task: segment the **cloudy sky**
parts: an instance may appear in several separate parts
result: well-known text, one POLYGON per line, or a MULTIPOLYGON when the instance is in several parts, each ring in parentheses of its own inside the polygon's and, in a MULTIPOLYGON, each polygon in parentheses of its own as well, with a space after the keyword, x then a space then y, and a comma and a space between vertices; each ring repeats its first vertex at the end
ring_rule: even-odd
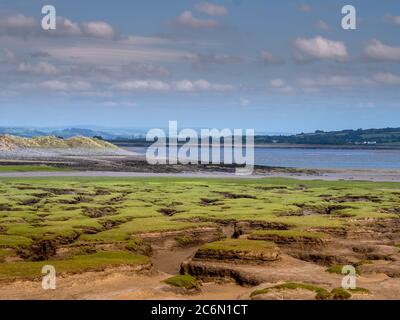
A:
POLYGON ((400 7, 397 0, 303 1, 227 0, 223 1, 175 0, 119 0, 109 1, 45 0, 1 0, 0 8, 0 126, 75 126, 96 125, 106 127, 165 127, 169 120, 177 120, 180 127, 254 128, 259 131, 292 133, 304 131, 395 126, 400 127, 400 7), (41 27, 41 7, 46 4, 53 4, 57 11, 57 30, 44 31, 41 27), (357 10, 357 30, 343 30, 341 26, 341 7, 351 3, 357 10))

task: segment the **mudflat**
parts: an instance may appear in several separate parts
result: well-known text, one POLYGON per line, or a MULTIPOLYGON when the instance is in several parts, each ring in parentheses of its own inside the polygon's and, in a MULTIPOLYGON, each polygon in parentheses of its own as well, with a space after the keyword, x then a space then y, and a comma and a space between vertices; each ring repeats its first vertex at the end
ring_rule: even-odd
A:
POLYGON ((50 299, 54 298, 73 299, 155 299, 159 298, 206 299, 398 299, 400 284, 400 187, 400 183, 393 182, 299 180, 283 178, 256 178, 248 179, 180 177, 1 177, 0 183, 0 296, 4 299, 50 299), (42 290, 41 283, 43 265, 53 265, 57 272, 57 290, 42 290), (357 272, 357 290, 341 290, 343 265, 352 265, 357 272))

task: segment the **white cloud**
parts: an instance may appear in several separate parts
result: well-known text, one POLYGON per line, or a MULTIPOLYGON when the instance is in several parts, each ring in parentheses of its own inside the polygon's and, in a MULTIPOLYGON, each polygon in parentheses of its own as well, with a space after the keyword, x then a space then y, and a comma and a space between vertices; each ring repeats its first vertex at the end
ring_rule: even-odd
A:
POLYGON ((287 93, 292 91, 293 89, 292 87, 287 84, 286 83, 286 82, 279 78, 275 79, 270 80, 270 86, 273 90, 282 92, 287 93))
POLYGON ((40 26, 39 21, 32 17, 29 17, 22 14, 17 14, 17 15, 0 18, 0 33, 10 36, 26 37, 29 36, 39 37, 70 36, 74 36, 78 37, 83 36, 97 38, 110 39, 114 37, 116 33, 111 25, 103 21, 93 21, 78 23, 72 21, 62 16, 57 16, 57 29, 51 32, 44 33, 40 26))
POLYGON ((234 88, 230 85, 222 84, 213 84, 205 80, 190 81, 188 80, 183 80, 174 83, 174 88, 178 91, 190 92, 197 91, 229 91, 233 89, 234 88))
POLYGON ((208 2, 204 2, 197 5, 196 4, 196 9, 201 12, 205 13, 211 16, 226 16, 228 13, 228 11, 226 7, 219 5, 213 4, 208 2))
POLYGON ((28 63, 24 62, 22 62, 18 65, 17 69, 19 72, 36 74, 37 75, 56 75, 60 73, 59 69, 53 65, 45 61, 41 61, 43 62, 40 62, 36 65, 32 65, 28 63))
POLYGON ((58 17, 57 18, 57 31, 68 35, 80 35, 81 33, 81 29, 79 25, 66 18, 60 16, 58 17))
POLYGON ((295 41, 295 46, 298 51, 299 55, 305 54, 311 57, 321 59, 331 59, 339 61, 344 61, 348 59, 348 54, 346 46, 343 42, 337 41, 333 41, 319 36, 307 39, 305 38, 297 38, 295 41))
POLYGON ((378 40, 374 39, 373 39, 365 46, 364 51, 365 56, 371 59, 385 61, 391 61, 400 62, 400 47, 398 47, 387 45, 378 40))
POLYGON ((124 91, 167 91, 170 89, 170 85, 164 82, 156 80, 136 80, 132 81, 127 81, 116 84, 113 88, 124 91))
POLYGON ((271 64, 279 64, 283 62, 278 58, 274 56, 273 55, 273 54, 266 50, 262 50, 261 55, 262 60, 266 63, 271 64))
POLYGON ((323 86, 330 87, 335 87, 344 88, 356 86, 369 85, 373 85, 373 80, 363 77, 346 76, 340 75, 331 75, 327 76, 322 76, 310 78, 306 77, 298 79, 298 82, 302 88, 308 88, 323 87, 323 86))
POLYGON ((191 11, 185 11, 176 19, 176 23, 182 26, 189 27, 194 29, 198 29, 215 28, 220 26, 220 25, 217 21, 209 19, 203 19, 197 18, 193 16, 191 11))
POLYGON ((270 81, 271 86, 275 88, 280 88, 286 86, 285 82, 282 79, 278 78, 276 79, 274 79, 270 81))
POLYGON ((115 32, 112 26, 105 22, 100 21, 96 21, 94 22, 86 22, 82 24, 82 28, 84 33, 90 36, 102 38, 111 38, 115 36, 115 32))
POLYGON ((400 76, 387 72, 383 73, 378 73, 374 75, 373 79, 379 83, 390 85, 400 85, 400 76))
POLYGON ((352 77, 336 75, 331 75, 333 76, 324 76, 316 78, 309 78, 305 77, 300 79, 299 82, 302 86, 306 87, 327 86, 347 86, 356 84, 356 80, 352 77))
POLYGON ((198 80, 194 81, 186 80, 182 80, 169 83, 157 80, 135 80, 131 81, 127 81, 121 82, 113 86, 115 89, 125 91, 154 91, 165 92, 169 91, 180 92, 193 92, 210 91, 221 92, 233 90, 233 86, 226 84, 217 84, 211 83, 205 80, 198 80))
POLYGON ((41 87, 48 90, 57 91, 84 91, 91 90, 92 88, 91 84, 89 82, 85 81, 74 81, 68 82, 56 80, 48 80, 50 81, 45 81, 41 83, 41 87))
POLYGON ((22 14, 17 14, 17 15, 1 18, 0 19, 0 28, 11 29, 31 28, 37 26, 39 26, 38 25, 37 21, 33 18, 32 17, 28 17, 22 14))

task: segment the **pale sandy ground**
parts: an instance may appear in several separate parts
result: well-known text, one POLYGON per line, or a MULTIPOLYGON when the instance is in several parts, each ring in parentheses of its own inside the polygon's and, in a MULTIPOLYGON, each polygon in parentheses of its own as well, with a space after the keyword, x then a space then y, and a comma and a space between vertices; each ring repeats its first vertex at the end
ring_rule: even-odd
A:
POLYGON ((321 171, 317 174, 277 172, 243 176, 230 173, 223 173, 219 172, 207 173, 203 172, 173 173, 123 172, 99 171, 83 171, 61 172, 12 172, 0 173, 0 177, 16 177, 20 178, 39 177, 126 177, 173 177, 196 178, 256 178, 277 177, 290 178, 302 180, 324 180, 328 181, 343 180, 357 181, 400 182, 400 170, 360 170, 348 169, 338 170, 330 169, 321 171))
MULTIPOLYGON (((122 267, 110 269, 100 272, 88 272, 81 274, 61 276, 57 277, 57 288, 53 290, 43 290, 41 286, 41 279, 39 278, 35 281, 16 281, 12 283, 0 283, 0 299, 14 300, 19 299, 50 299, 85 300, 89 299, 102 300, 161 300, 168 299, 225 300, 248 299, 254 290, 267 287, 283 281, 292 281, 317 284, 326 288, 340 287, 342 276, 326 272, 324 267, 289 257, 285 255, 281 261, 263 266, 237 266, 247 272, 261 275, 264 280, 263 284, 253 287, 244 287, 231 282, 211 282, 203 283, 200 293, 190 294, 183 294, 161 282, 172 275, 155 269, 151 271, 144 271, 140 273, 128 267, 122 267)), ((374 274, 357 278, 357 286, 370 289, 374 295, 354 295, 353 299, 398 299, 400 292, 400 278, 390 278, 383 274, 374 274)), ((278 299, 310 299, 314 296, 308 297, 306 293, 289 291, 290 292, 276 292, 269 298, 278 299)))
POLYGON ((167 285, 163 285, 161 281, 172 275, 160 272, 155 272, 147 274, 136 274, 128 268, 119 268, 117 269, 112 269, 102 272, 87 272, 83 274, 72 275, 65 277, 57 277, 56 290, 43 290, 41 286, 41 280, 33 281, 19 281, 9 284, 0 285, 0 299, 7 299, 11 300, 20 299, 65 299, 72 300, 76 299, 85 300, 89 299, 102 300, 122 300, 167 299, 222 299, 227 300, 238 299, 241 294, 245 294, 249 289, 232 283, 221 284, 209 283, 202 286, 202 292, 194 295, 184 295, 174 292, 167 285))

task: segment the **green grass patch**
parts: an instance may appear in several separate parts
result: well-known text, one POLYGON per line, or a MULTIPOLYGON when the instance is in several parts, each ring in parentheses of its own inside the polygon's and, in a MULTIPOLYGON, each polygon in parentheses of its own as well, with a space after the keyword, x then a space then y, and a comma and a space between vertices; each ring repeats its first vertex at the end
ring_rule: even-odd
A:
POLYGON ((350 293, 357 294, 370 294, 370 291, 368 289, 360 287, 357 287, 353 289, 350 288, 346 290, 350 292, 350 293))
POLYGON ((252 297, 260 294, 264 294, 269 293, 272 289, 279 290, 292 290, 301 289, 311 291, 316 293, 316 299, 328 299, 330 296, 330 292, 325 289, 314 285, 308 284, 289 282, 287 283, 280 284, 269 288, 261 289, 253 291, 250 296, 252 297))
POLYGON ((66 168, 61 168, 44 165, 0 165, 0 172, 6 173, 17 172, 54 172, 71 171, 66 168))
POLYGON ((193 242, 193 238, 190 236, 185 235, 183 236, 179 236, 175 237, 175 239, 181 246, 185 246, 191 244, 193 242))
MULTIPOLYGON (((343 274, 342 272, 344 265, 340 264, 338 264, 336 265, 331 266, 325 270, 328 272, 331 273, 339 274, 343 274)), ((355 265, 356 274, 357 274, 358 276, 359 272, 356 266, 355 265)))
POLYGON ((144 256, 132 254, 127 252, 117 251, 105 251, 87 255, 78 255, 66 260, 52 260, 36 262, 22 262, 0 263, 0 279, 34 278, 42 276, 41 270, 44 265, 54 265, 57 274, 70 273, 75 273, 87 271, 98 271, 103 270, 108 267, 113 267, 123 265, 137 265, 149 263, 149 258, 144 256))
POLYGON ((340 287, 332 289, 331 293, 331 297, 336 300, 346 300, 351 298, 351 293, 350 293, 346 290, 340 287))
POLYGON ((276 247, 274 243, 261 240, 236 239, 224 239, 224 240, 207 243, 200 247, 200 250, 211 251, 228 251, 251 252, 258 252, 262 253, 265 252, 269 252, 276 247))
POLYGON ((32 240, 28 238, 21 236, 16 235, 0 234, 0 247, 16 248, 17 247, 30 245, 32 242, 32 240))
POLYGON ((188 289, 197 289, 199 288, 199 284, 196 278, 190 275, 186 274, 184 275, 178 275, 174 276, 162 281, 163 282, 167 284, 172 286, 177 287, 188 289))
POLYGON ((301 230, 297 230, 296 229, 292 230, 257 230, 252 233, 252 235, 257 236, 277 236, 291 238, 303 238, 322 239, 328 237, 329 235, 325 233, 321 232, 310 232, 301 230))

